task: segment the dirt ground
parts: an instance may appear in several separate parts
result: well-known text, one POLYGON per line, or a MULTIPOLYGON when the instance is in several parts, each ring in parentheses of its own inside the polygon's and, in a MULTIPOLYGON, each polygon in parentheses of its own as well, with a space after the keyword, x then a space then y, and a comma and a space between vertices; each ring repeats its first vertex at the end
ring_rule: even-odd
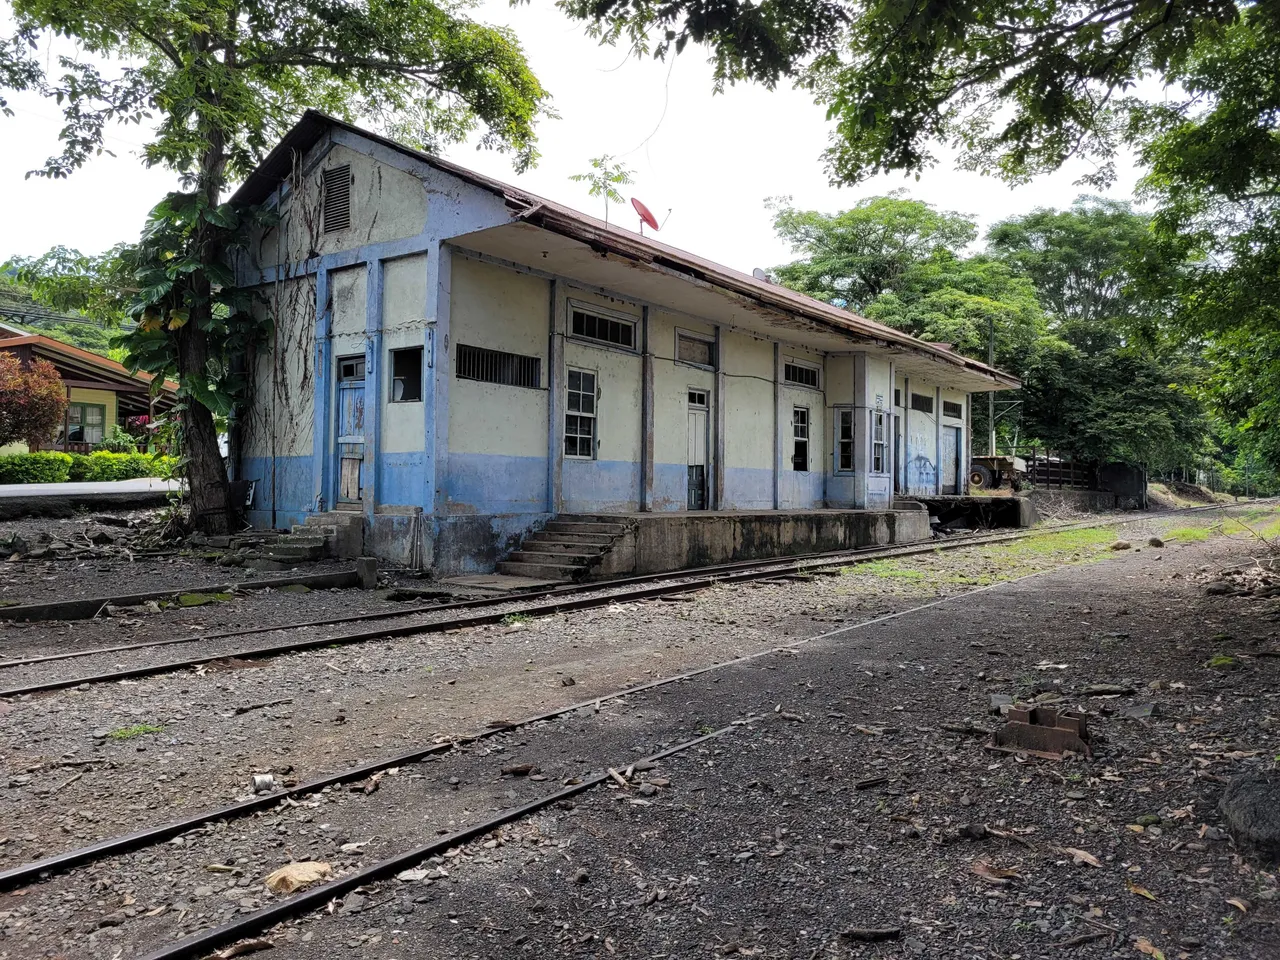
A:
MULTIPOLYGON (((371 794, 339 788, 0 896, 0 956, 128 956, 273 902, 261 879, 289 860, 324 860, 339 874, 556 789, 566 782, 738 721, 733 733, 635 776, 627 788, 599 789, 450 853, 415 880, 377 884, 270 934, 278 950, 295 957, 596 956, 1136 957, 1148 945, 1170 956, 1280 957, 1276 875, 1235 849, 1214 806, 1227 777, 1276 756, 1276 599, 1204 594, 1222 568, 1249 561, 1260 545, 1236 524, 1222 537, 1203 514, 1194 521, 1159 516, 1122 529, 1133 549, 1112 552, 1113 530, 1054 533, 1012 545, 860 565, 838 576, 714 587, 681 602, 626 603, 573 615, 291 655, 224 672, 187 672, 0 703, 7 789, 0 790, 0 866, 6 867, 247 795, 251 772, 303 778, 675 673, 832 632, 795 649, 598 705, 385 775, 371 794), (1092 762, 1029 761, 983 750, 992 696, 1058 698, 1088 710, 1096 739, 1092 762), (857 623, 944 597, 951 601, 858 629, 857 623), (899 930, 895 939, 865 944, 853 928, 899 930), (1133 694, 1090 695, 1094 683, 1116 683, 1133 694), (513 762, 537 765, 531 777, 501 774, 513 762), (1152 703, 1151 717, 1125 716, 1152 703)), ((45 648, 61 625, 30 625, 4 653, 45 648)), ((293 616, 337 595, 289 595, 293 616)), ((1240 516, 1262 532, 1275 518, 1256 509, 1240 516)))

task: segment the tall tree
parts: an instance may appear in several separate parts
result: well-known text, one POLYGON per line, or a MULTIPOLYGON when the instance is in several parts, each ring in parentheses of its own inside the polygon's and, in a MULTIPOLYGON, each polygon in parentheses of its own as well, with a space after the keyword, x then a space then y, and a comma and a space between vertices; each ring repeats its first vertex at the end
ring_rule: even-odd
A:
POLYGON ((447 0, 378 0, 362 4, 309 0, 115 0, 102 4, 66 0, 10 0, 17 34, 0 45, 0 85, 38 91, 57 100, 63 111, 62 148, 38 173, 62 178, 103 150, 105 133, 112 121, 156 122, 143 152, 144 162, 177 170, 190 192, 158 205, 138 250, 153 258, 123 266, 134 288, 128 311, 142 322, 130 345, 137 363, 176 369, 187 401, 182 419, 194 520, 205 530, 226 529, 229 512, 225 473, 219 454, 213 414, 235 384, 229 372, 238 360, 219 351, 252 344, 255 321, 244 303, 226 292, 232 284, 225 251, 245 230, 248 215, 221 202, 228 184, 245 175, 306 105, 375 123, 392 135, 430 150, 480 131, 481 145, 512 152, 521 168, 534 161, 534 126, 548 99, 511 32, 470 21, 464 4, 447 0), (76 52, 58 57, 49 71, 28 50, 44 38, 72 37, 76 52))

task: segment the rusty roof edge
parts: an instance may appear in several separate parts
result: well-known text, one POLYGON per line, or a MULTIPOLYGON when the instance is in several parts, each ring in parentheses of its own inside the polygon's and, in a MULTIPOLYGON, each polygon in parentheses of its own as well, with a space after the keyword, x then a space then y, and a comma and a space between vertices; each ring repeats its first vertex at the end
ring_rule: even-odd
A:
MULTIPOLYGON (((670 265, 656 263, 654 253, 702 276, 696 278, 774 308, 787 311, 846 335, 851 334, 924 355, 940 362, 963 368, 1014 390, 1022 385, 1018 378, 950 350, 942 349, 903 332, 783 287, 763 282, 697 257, 687 256, 675 248, 645 241, 614 230, 602 230, 590 223, 589 218, 543 200, 535 200, 517 219, 588 244, 603 246, 615 254, 673 272, 670 265)), ((519 201, 517 197, 508 194, 506 199, 519 201)))

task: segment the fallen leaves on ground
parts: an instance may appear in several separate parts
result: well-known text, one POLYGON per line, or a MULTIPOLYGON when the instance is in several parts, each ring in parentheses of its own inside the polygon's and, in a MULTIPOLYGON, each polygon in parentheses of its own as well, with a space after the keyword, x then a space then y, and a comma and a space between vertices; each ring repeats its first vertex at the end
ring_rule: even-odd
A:
POLYGON ((1167 960, 1164 952, 1152 944, 1150 940, 1144 937, 1139 937, 1135 943, 1135 949, 1144 954, 1152 957, 1156 960, 1167 960))
POLYGON ((1085 864, 1099 869, 1102 865, 1101 861, 1095 856, 1088 852, 1077 848, 1065 847, 1055 847, 1054 850, 1059 853, 1070 855, 1075 864, 1085 864))
POLYGON ((1159 902, 1157 897, 1145 888, 1128 880, 1127 887, 1129 892, 1155 902, 1159 902))
POLYGON ((1016 869, 1000 868, 983 860, 974 860, 971 869, 980 878, 990 883, 1002 886, 1007 884, 1010 878, 1022 878, 1016 869))

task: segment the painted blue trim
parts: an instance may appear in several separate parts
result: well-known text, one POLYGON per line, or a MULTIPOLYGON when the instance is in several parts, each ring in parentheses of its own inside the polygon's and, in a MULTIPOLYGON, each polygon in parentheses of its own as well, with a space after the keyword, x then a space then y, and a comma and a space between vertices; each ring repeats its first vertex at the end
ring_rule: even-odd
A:
POLYGON ((366 291, 366 349, 364 433, 365 488, 362 492, 363 512, 371 523, 377 502, 387 502, 380 497, 381 447, 381 415, 386 388, 383 372, 383 285, 384 273, 382 260, 374 259, 367 262, 366 291))
POLYGON ((313 439, 314 478, 312 504, 323 498, 325 509, 333 507, 329 488, 332 469, 330 452, 332 383, 335 375, 332 353, 331 328, 332 322, 328 270, 322 269, 317 273, 316 292, 316 304, 314 402, 315 419, 313 439))
POLYGON ((565 458, 562 476, 562 511, 568 513, 631 512, 639 510, 640 466, 638 461, 582 460, 565 458))
POLYGON ((521 457, 493 454, 455 453, 451 455, 450 468, 449 497, 445 512, 451 516, 501 514, 545 514, 547 466, 544 457, 521 457))

